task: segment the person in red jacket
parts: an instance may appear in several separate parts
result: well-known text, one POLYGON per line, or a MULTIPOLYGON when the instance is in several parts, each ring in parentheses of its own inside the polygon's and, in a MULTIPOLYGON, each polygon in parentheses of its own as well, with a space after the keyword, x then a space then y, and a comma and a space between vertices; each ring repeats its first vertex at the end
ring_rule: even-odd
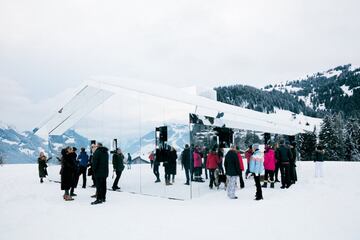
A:
POLYGON ((270 183, 270 187, 273 188, 274 188, 274 175, 276 164, 275 152, 274 151, 269 145, 266 145, 264 153, 264 167, 265 171, 264 182, 262 186, 262 187, 266 188, 268 182, 270 183))
POLYGON ((153 168, 154 161, 155 157, 154 151, 151 151, 148 157, 150 161, 151 165, 151 168, 153 168))
POLYGON ((204 182, 204 181, 201 176, 202 172, 202 159, 200 151, 198 146, 195 146, 195 149, 193 154, 194 164, 194 168, 195 176, 194 181, 199 182, 204 182))
POLYGON ((245 187, 244 185, 244 181, 243 178, 242 173, 244 170, 244 166, 243 161, 240 150, 239 146, 236 147, 236 148, 239 161, 240 166, 240 170, 241 170, 239 178, 240 180, 240 187, 241 189, 245 187))
POLYGON ((210 179, 209 188, 212 189, 214 184, 215 178, 215 171, 217 168, 220 161, 217 151, 216 147, 213 147, 211 151, 208 153, 207 158, 206 167, 209 171, 209 175, 210 179))
POLYGON ((252 146, 253 145, 249 145, 249 146, 245 153, 245 157, 247 160, 247 169, 245 174, 245 178, 247 179, 249 174, 250 174, 249 168, 250 164, 248 163, 250 163, 250 159, 253 153, 252 146))

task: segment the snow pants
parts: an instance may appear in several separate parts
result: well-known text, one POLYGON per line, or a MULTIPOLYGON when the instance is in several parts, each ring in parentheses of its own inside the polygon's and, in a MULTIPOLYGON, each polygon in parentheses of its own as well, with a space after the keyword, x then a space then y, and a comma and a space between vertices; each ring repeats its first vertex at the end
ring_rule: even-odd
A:
POLYGON ((233 198, 237 197, 235 195, 236 186, 237 176, 227 176, 228 183, 227 188, 227 194, 229 198, 233 198))

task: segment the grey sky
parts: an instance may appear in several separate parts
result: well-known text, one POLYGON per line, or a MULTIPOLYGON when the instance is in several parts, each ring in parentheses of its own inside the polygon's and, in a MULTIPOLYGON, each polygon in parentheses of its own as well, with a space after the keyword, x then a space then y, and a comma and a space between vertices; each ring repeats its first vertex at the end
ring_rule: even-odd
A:
POLYGON ((292 1, 287 0, 211 1, 174 1, 168 0, 156 1, 108 1, 74 0, 53 1, 49 0, 0 0, 0 79, 9 91, 19 85, 21 90, 14 90, 13 95, 19 94, 31 102, 40 102, 68 88, 79 86, 80 82, 93 76, 103 75, 136 78, 179 86, 199 85, 214 86, 233 84, 245 84, 261 87, 269 83, 279 82, 293 79, 344 64, 351 63, 360 66, 360 32, 359 1, 341 0, 314 0, 292 1))
POLYGON ((358 1, 316 1, 312 0, 300 1, 277 0, 269 1, 168 1, 95 1, 83 0, 51 1, 1 0, 0 5, 0 77, 18 81, 27 88, 30 98, 42 99, 34 90, 41 88, 46 96, 53 95, 64 88, 76 85, 82 80, 95 75, 111 75, 154 80, 184 86, 192 84, 214 86, 225 84, 239 83, 262 86, 270 82, 277 82, 298 77, 346 63, 360 64, 360 22, 358 1))

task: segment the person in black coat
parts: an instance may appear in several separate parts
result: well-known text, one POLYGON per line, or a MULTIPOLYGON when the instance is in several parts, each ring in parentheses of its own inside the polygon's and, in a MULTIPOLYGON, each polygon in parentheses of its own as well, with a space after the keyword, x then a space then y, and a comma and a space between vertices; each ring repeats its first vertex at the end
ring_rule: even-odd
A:
POLYGON ((102 203, 106 201, 106 180, 108 176, 109 172, 109 156, 108 149, 105 147, 100 143, 99 143, 94 147, 93 162, 92 166, 93 168, 93 173, 96 179, 96 200, 90 204, 97 204, 102 203))
POLYGON ((74 189, 77 188, 78 183, 79 179, 79 161, 77 159, 76 149, 77 150, 75 147, 71 147, 70 149, 70 153, 69 154, 71 159, 74 163, 75 169, 74 168, 73 181, 72 186, 70 190, 70 196, 75 197, 73 196, 77 196, 78 195, 74 193, 74 189))
POLYGON ((291 184, 295 184, 297 180, 296 163, 296 147, 294 143, 290 144, 289 142, 288 146, 291 152, 292 156, 290 160, 290 180, 291 184))
POLYGON ((69 193, 70 188, 73 186, 73 178, 75 171, 76 168, 75 163, 72 159, 70 154, 72 150, 71 147, 67 147, 61 151, 62 156, 61 161, 61 168, 60 172, 61 176, 61 190, 65 191, 64 197, 63 195, 65 201, 73 200, 69 193))
POLYGON ((116 177, 113 184, 112 188, 114 191, 121 188, 118 187, 118 183, 121 176, 122 172, 123 171, 125 167, 123 162, 125 157, 124 156, 122 153, 121 149, 118 148, 116 151, 117 152, 113 154, 112 162, 114 171, 116 173, 116 177))
POLYGON ((176 182, 175 181, 176 170, 177 164, 177 160, 176 162, 178 155, 177 157, 177 152, 175 148, 173 147, 172 146, 169 154, 169 172, 172 177, 172 183, 176 182))
POLYGON ((190 167, 191 163, 190 156, 190 149, 188 144, 186 144, 184 149, 181 155, 181 163, 184 170, 185 171, 186 181, 185 185, 189 185, 190 183, 190 167))
POLYGON ((230 150, 229 150, 225 156, 224 167, 225 167, 225 171, 227 178, 228 182, 227 189, 227 194, 230 199, 238 199, 235 195, 236 183, 238 176, 240 176, 241 172, 240 165, 236 149, 234 145, 232 145, 230 150))
POLYGON ((160 174, 159 169, 160 164, 157 154, 154 154, 153 168, 153 172, 156 177, 155 183, 161 182, 160 178, 160 174))
POLYGON ((170 178, 173 158, 171 156, 170 150, 171 150, 170 146, 166 145, 165 146, 161 151, 161 155, 158 156, 161 156, 163 159, 163 164, 165 175, 165 185, 172 185, 170 182, 170 178))
POLYGON ((40 183, 43 183, 43 178, 46 178, 47 174, 48 176, 47 169, 47 161, 48 161, 44 153, 45 152, 40 152, 40 154, 38 160, 38 166, 40 181, 40 183))
POLYGON ((292 158, 292 154, 289 148, 285 145, 285 141, 284 140, 280 140, 280 146, 276 151, 275 156, 276 154, 276 159, 280 162, 281 180, 282 185, 281 187, 282 189, 287 188, 289 188, 291 184, 290 177, 290 161, 292 158))

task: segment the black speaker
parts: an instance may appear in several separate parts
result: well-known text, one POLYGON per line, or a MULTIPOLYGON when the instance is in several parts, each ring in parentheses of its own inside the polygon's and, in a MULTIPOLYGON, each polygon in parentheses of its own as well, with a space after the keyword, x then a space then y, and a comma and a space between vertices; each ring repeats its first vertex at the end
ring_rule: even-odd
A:
POLYGON ((158 132, 158 137, 160 142, 166 142, 168 137, 167 136, 167 126, 161 126, 163 127, 158 127, 156 128, 156 132, 158 132))
POLYGON ((271 138, 271 134, 269 133, 264 133, 264 143, 266 144, 270 144, 271 138))
POLYGON ((232 129, 223 127, 222 128, 218 127, 215 127, 214 129, 217 133, 218 138, 219 136, 219 143, 220 147, 229 147, 233 142, 233 133, 234 133, 232 129))
POLYGON ((113 148, 115 151, 118 147, 118 144, 117 139, 113 139, 113 148))

